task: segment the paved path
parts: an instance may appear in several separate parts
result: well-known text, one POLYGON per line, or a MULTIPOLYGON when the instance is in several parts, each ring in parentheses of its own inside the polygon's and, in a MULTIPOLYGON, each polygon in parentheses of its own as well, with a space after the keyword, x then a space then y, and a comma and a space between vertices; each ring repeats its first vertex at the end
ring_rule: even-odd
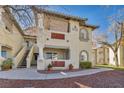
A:
POLYGON ((91 69, 79 71, 73 72, 67 72, 63 74, 61 73, 62 72, 58 73, 44 74, 38 73, 36 69, 34 68, 26 69, 28 68, 24 68, 20 69, 16 69, 7 71, 0 71, 0 78, 3 79, 16 79, 31 80, 38 80, 53 79, 58 79, 65 78, 74 77, 88 75, 94 74, 100 72, 112 70, 112 69, 105 68, 101 68, 91 69))

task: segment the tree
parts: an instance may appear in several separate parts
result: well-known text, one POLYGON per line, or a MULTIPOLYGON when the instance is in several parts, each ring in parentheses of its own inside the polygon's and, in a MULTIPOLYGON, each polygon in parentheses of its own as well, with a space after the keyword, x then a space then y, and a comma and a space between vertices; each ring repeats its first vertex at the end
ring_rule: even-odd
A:
POLYGON ((113 35, 114 39, 114 43, 111 43, 109 40, 109 35, 107 33, 103 33, 98 36, 95 38, 98 44, 102 45, 106 45, 107 46, 113 51, 115 60, 115 64, 118 68, 119 64, 118 59, 118 51, 122 41, 122 36, 123 38, 122 34, 123 36, 123 17, 124 17, 122 13, 121 14, 120 9, 118 13, 119 14, 113 15, 109 17, 110 25, 108 29, 108 32, 112 34, 110 35, 113 35))

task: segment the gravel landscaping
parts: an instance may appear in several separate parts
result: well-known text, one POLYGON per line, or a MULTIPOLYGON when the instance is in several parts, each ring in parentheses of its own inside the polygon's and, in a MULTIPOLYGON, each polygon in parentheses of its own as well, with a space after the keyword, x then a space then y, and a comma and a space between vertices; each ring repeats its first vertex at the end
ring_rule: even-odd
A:
POLYGON ((62 79, 46 80, 12 80, 0 79, 0 87, 17 88, 30 88, 28 87, 33 88, 33 87, 36 88, 78 88, 83 87, 83 88, 87 87, 98 88, 120 88, 118 87, 123 88, 124 86, 124 71, 118 71, 114 70, 112 71, 107 71, 94 74, 90 75, 77 77, 62 79))

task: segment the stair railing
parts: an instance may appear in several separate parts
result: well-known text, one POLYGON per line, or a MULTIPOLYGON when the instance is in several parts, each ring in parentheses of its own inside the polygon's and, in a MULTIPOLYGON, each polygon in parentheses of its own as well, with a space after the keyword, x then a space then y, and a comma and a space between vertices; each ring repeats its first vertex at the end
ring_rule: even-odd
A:
POLYGON ((17 68, 19 64, 22 60, 26 52, 27 47, 25 46, 23 46, 23 47, 19 52, 13 59, 13 64, 14 62, 13 68, 17 68))
POLYGON ((31 46, 33 47, 31 47, 27 57, 26 60, 26 64, 27 68, 30 68, 33 56, 34 50, 34 45, 31 46))

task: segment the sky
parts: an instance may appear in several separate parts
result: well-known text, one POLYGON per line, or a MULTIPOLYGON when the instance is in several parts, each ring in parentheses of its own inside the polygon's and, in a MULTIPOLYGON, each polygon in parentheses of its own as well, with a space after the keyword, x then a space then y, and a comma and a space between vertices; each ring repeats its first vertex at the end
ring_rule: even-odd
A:
MULTIPOLYGON (((57 11, 63 13, 72 15, 77 16, 79 16, 83 18, 88 18, 88 19, 87 23, 93 25, 99 26, 100 27, 93 32, 97 34, 102 33, 106 33, 108 32, 108 28, 110 25, 111 24, 108 18, 110 16, 117 14, 119 10, 124 8, 124 6, 118 6, 120 5, 112 6, 101 6, 95 5, 97 6, 93 5, 95 6, 89 5, 68 5, 64 6, 51 6, 50 9, 54 9, 52 10, 57 11)), ((114 39, 111 33, 108 33, 109 37, 110 35, 109 41, 113 41, 114 39)))

